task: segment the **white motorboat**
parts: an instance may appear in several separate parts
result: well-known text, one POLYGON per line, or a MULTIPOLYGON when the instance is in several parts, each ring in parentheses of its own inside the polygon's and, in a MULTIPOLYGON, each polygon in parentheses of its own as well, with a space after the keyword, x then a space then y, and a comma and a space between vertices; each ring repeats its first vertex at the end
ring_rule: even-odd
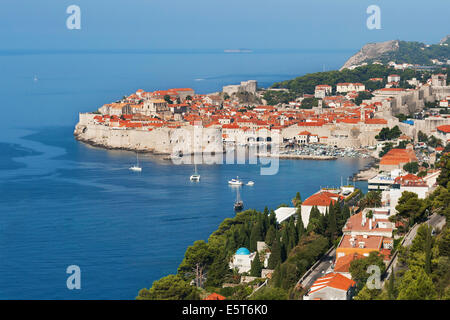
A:
POLYGON ((227 182, 229 183, 227 184, 240 186, 244 183, 238 179, 240 178, 238 176, 236 179, 232 179, 227 182))
POLYGON ((248 181, 247 186, 253 186, 254 184, 254 182, 252 181, 248 181))

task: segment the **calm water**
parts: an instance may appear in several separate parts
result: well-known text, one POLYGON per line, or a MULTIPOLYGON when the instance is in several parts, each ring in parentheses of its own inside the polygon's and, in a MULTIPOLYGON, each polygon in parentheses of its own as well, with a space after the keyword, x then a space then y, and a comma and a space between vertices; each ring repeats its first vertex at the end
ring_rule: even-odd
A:
POLYGON ((289 78, 288 74, 299 74, 322 69, 322 63, 339 66, 348 55, 334 53, 304 54, 216 55, 209 54, 175 55, 24 55, 0 56, 0 91, 2 95, 3 122, 0 141, 0 299, 133 299, 141 287, 149 287, 154 280, 176 271, 187 246, 197 239, 206 239, 218 226, 223 219, 234 215, 232 207, 236 192, 225 182, 236 175, 255 182, 254 187, 243 187, 241 194, 247 208, 263 209, 265 205, 275 209, 280 203, 288 203, 298 190, 304 199, 322 186, 339 186, 342 175, 344 180, 366 164, 368 160, 352 159, 333 161, 280 161, 279 174, 272 176, 260 176, 258 165, 200 165, 201 183, 190 183, 191 166, 177 166, 152 155, 141 156, 143 173, 132 173, 127 168, 135 162, 135 155, 129 152, 101 150, 75 141, 72 134, 77 112, 91 110, 138 88, 152 90, 160 88, 189 86, 201 92, 215 91, 223 84, 250 79, 272 81, 289 78), (80 266, 82 274, 82 290, 67 290, 66 285, 66 267, 74 264, 80 266), (32 81, 35 73, 39 81, 32 81))

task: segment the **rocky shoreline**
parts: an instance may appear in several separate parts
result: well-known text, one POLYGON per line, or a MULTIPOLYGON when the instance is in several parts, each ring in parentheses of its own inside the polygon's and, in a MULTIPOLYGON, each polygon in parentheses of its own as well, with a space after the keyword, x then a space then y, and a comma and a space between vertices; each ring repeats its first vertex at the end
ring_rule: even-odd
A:
POLYGON ((379 160, 373 157, 371 157, 371 162, 364 167, 363 169, 359 170, 359 172, 354 174, 352 178, 353 181, 366 181, 374 177, 378 174, 378 169, 374 166, 378 164, 379 160))
POLYGON ((127 151, 145 154, 147 153, 157 155, 169 155, 166 153, 160 153, 156 152, 152 149, 147 149, 149 148, 143 149, 130 148, 122 147, 114 147, 88 139, 85 139, 74 133, 74 136, 76 140, 91 146, 108 150, 114 150, 127 151))

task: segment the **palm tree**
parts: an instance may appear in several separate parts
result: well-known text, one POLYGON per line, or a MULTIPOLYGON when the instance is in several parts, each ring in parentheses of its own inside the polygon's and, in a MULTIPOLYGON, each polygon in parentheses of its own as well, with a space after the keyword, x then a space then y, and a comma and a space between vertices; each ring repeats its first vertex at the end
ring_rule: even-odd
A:
POLYGON ((369 207, 373 208, 374 207, 381 207, 381 191, 370 191, 360 200, 359 205, 361 209, 369 207))

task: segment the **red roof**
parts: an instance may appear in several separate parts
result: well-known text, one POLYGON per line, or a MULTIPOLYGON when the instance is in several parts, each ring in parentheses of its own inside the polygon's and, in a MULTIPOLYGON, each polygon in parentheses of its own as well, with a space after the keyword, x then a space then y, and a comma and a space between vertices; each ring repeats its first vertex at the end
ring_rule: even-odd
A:
POLYGON ((445 133, 450 133, 450 125, 440 125, 442 126, 438 126, 437 129, 438 130, 445 133))
POLYGON ((306 199, 302 204, 302 205, 313 206, 329 206, 331 202, 332 203, 335 203, 336 200, 332 199, 329 195, 328 193, 321 192, 313 195, 306 199))
POLYGON ((309 294, 316 292, 326 287, 330 287, 341 290, 348 291, 351 287, 356 285, 355 281, 352 280, 338 273, 330 273, 326 275, 317 279, 311 287, 309 294))
POLYGON ((204 299, 205 300, 223 300, 227 299, 223 296, 216 293, 213 293, 211 294, 204 299))
POLYGON ((354 254, 349 254, 339 258, 337 258, 334 269, 335 272, 349 272, 350 265, 352 261, 363 258, 366 258, 362 255, 357 253, 352 253, 354 254))

